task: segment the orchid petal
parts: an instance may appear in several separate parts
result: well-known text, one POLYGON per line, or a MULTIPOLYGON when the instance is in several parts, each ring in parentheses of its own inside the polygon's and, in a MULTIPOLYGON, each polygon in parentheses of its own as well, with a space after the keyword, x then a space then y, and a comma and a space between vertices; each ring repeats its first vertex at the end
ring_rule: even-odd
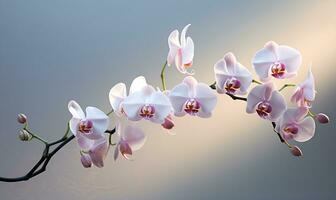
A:
POLYGON ((313 101, 314 101, 315 97, 315 92, 316 94, 315 88, 314 77, 312 73, 311 69, 310 69, 307 76, 306 81, 305 79, 303 86, 304 84, 304 92, 303 94, 306 100, 313 101))
POLYGON ((130 89, 129 94, 133 94, 135 92, 141 91, 143 88, 144 87, 148 85, 144 76, 140 76, 136 78, 135 78, 132 83, 130 87, 130 89))
POLYGON ((94 140, 88 138, 84 135, 80 133, 76 135, 77 142, 80 148, 84 150, 87 150, 91 148, 94 143, 94 140))
POLYGON ((72 100, 68 103, 68 108, 73 117, 74 118, 81 119, 85 118, 85 115, 82 109, 78 103, 76 101, 72 100))
POLYGON ((269 80, 270 67, 277 59, 276 50, 278 46, 277 44, 272 42, 268 42, 263 49, 262 49, 257 52, 252 60, 252 63, 255 70, 258 75, 262 81, 266 81, 269 80))
POLYGON ((235 75, 236 73, 235 74, 235 69, 237 61, 236 58, 233 53, 229 52, 230 53, 225 54, 223 60, 225 61, 226 67, 226 68, 228 75, 235 75))
POLYGON ((189 95, 190 97, 194 97, 195 93, 196 86, 198 85, 198 81, 192 76, 188 76, 184 78, 183 83, 185 83, 189 88, 189 95))
POLYGON ((182 30, 181 35, 181 40, 180 38, 181 42, 181 46, 184 47, 186 44, 186 33, 188 29, 191 25, 192 24, 189 24, 185 26, 182 30))
POLYGON ((102 135, 107 130, 109 123, 109 119, 107 115, 103 112, 97 108, 93 107, 88 107, 86 108, 86 112, 87 116, 86 119, 92 121, 93 125, 93 129, 92 133, 87 135, 88 137, 92 139, 96 139, 96 136, 102 135))
POLYGON ((113 156, 115 161, 116 161, 119 155, 119 144, 120 146, 119 142, 115 148, 114 152, 114 156, 113 156))
POLYGON ((185 47, 182 48, 182 63, 183 65, 190 64, 192 63, 194 55, 194 45, 193 40, 189 37, 187 38, 187 42, 185 46, 185 47))
POLYGON ((286 109, 286 103, 282 94, 275 90, 272 93, 272 95, 269 102, 270 102, 271 106, 272 106, 272 110, 269 116, 269 118, 271 121, 275 121, 283 114, 286 109))
POLYGON ((170 114, 172 110, 172 106, 170 102, 168 97, 166 96, 161 92, 154 92, 148 102, 150 105, 154 106, 155 110, 155 114, 153 118, 150 120, 156 123, 160 123, 160 124, 164 123, 165 118, 170 114))
POLYGON ((127 95, 126 86, 124 83, 119 83, 112 87, 109 93, 109 97, 110 103, 112 107, 112 109, 116 112, 121 113, 121 109, 120 105, 122 101, 126 98, 127 95))
POLYGON ((128 143, 124 141, 120 141, 119 146, 119 150, 123 157, 127 159, 128 160, 129 160, 131 155, 132 155, 132 150, 128 143))
POLYGON ((247 103, 246 112, 248 113, 252 113, 256 112, 256 107, 258 104, 259 103, 263 101, 263 97, 262 97, 264 90, 265 89, 261 86, 255 86, 250 92, 247 97, 247 103))
POLYGON ((288 73, 292 73, 296 74, 296 72, 300 66, 302 61, 301 55, 300 52, 293 48, 288 46, 282 45, 281 44, 277 50, 279 61, 280 62, 284 64, 285 64, 286 70, 288 73))
MULTIPOLYGON (((216 105, 217 101, 217 97, 214 91, 207 85, 203 83, 199 83, 196 87, 195 97, 197 101, 199 101, 201 105, 202 112, 206 113, 210 113, 212 112, 216 105)), ((209 115, 207 114, 207 115, 208 117, 209 115)), ((205 116, 207 116, 206 115, 202 115, 205 116)))
POLYGON ((183 109, 183 107, 185 103, 189 98, 189 88, 187 84, 183 83, 181 83, 173 88, 170 93, 169 96, 170 102, 171 100, 172 107, 174 111, 174 114, 179 116, 183 116, 185 113, 183 109))
POLYGON ((78 129, 78 125, 81 120, 81 119, 76 118, 72 118, 69 122, 69 127, 74 136, 78 135, 77 134, 78 129))
POLYGON ((128 119, 132 120, 133 121, 137 121, 141 119, 141 118, 139 115, 139 111, 146 102, 146 96, 148 96, 141 91, 139 91, 130 95, 124 100, 123 105, 124 112, 126 113, 128 119))
POLYGON ((299 131, 294 137, 293 139, 299 142, 304 142, 309 140, 314 136, 315 130, 315 122, 313 118, 311 117, 306 117, 303 121, 298 124, 300 126, 299 131))
POLYGON ((122 137, 123 140, 128 143, 128 144, 132 151, 136 151, 140 149, 144 144, 146 140, 146 136, 142 130, 136 127, 132 126, 127 126, 124 131, 122 137))
POLYGON ((178 30, 174 29, 176 30, 172 31, 168 37, 168 42, 169 48, 174 47, 180 47, 179 34, 178 30))
POLYGON ((104 138, 100 140, 95 140, 94 144, 93 145, 92 149, 90 149, 89 154, 92 160, 92 163, 96 166, 100 168, 104 166, 104 162, 103 162, 105 158, 108 151, 108 146, 106 138, 104 138))

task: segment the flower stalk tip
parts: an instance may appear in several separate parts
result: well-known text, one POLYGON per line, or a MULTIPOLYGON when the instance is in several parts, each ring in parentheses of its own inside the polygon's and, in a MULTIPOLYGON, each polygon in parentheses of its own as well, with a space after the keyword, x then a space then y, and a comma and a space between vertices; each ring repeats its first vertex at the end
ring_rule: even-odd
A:
POLYGON ((27 116, 25 114, 21 113, 19 115, 18 113, 17 119, 18 123, 23 124, 25 124, 27 121, 27 116))
POLYGON ((303 153, 301 149, 297 146, 292 146, 290 149, 291 152, 293 156, 299 157, 304 155, 303 154, 303 153))

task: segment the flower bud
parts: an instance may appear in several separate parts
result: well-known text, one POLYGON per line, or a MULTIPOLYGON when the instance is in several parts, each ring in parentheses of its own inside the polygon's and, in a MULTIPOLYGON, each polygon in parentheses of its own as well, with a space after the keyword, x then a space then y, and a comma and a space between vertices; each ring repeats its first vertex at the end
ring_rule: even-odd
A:
POLYGON ((322 124, 330 123, 328 122, 330 121, 328 116, 327 115, 323 113, 318 113, 320 114, 315 115, 315 119, 322 124))
POLYGON ((296 146, 294 146, 290 148, 290 150, 292 154, 293 155, 299 157, 303 155, 303 154, 300 148, 296 146))
POLYGON ((90 168, 92 165, 92 161, 90 156, 86 154, 82 153, 81 156, 81 158, 80 159, 82 164, 84 168, 90 168))
POLYGON ((17 120, 19 123, 24 124, 27 122, 27 118, 25 114, 22 113, 18 114, 17 119, 17 120))
POLYGON ((173 128, 174 127, 174 123, 172 119, 171 115, 168 115, 165 119, 164 123, 162 124, 161 124, 163 128, 168 129, 168 130, 173 128))
POLYGON ((30 133, 25 130, 20 130, 19 137, 20 140, 23 141, 27 141, 31 140, 32 136, 30 133))

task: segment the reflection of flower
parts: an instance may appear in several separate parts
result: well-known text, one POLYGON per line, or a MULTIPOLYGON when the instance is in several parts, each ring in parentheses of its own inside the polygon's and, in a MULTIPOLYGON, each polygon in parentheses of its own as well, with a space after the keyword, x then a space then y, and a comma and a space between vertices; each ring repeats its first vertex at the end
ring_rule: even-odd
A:
POLYGON ((225 54, 223 59, 219 60, 215 65, 214 67, 216 82, 216 88, 219 93, 241 94, 245 94, 246 93, 248 88, 252 82, 252 76, 250 72, 242 65, 238 62, 237 61, 233 53, 228 53, 226 54, 225 54))
POLYGON ((169 95, 175 115, 178 116, 183 116, 186 114, 194 115, 205 118, 206 117, 210 117, 215 106, 217 102, 217 97, 215 93, 211 90, 209 86, 203 83, 198 83, 196 79, 191 76, 187 76, 183 81, 183 82, 176 86, 172 89, 169 95))
POLYGON ((140 149, 144 144, 146 140, 146 137, 144 133, 140 129, 129 125, 124 128, 121 124, 118 124, 116 128, 117 135, 119 136, 119 141, 115 149, 114 156, 115 161, 118 157, 119 153, 127 159, 130 159, 130 157, 133 153, 135 151, 140 149))
MULTIPOLYGON (((106 155, 108 150, 108 146, 105 134, 104 134, 108 127, 109 121, 108 116, 103 112, 97 108, 93 107, 86 107, 86 116, 78 103, 74 101, 69 101, 68 108, 73 117, 72 118, 69 123, 71 132, 76 136, 79 146, 84 152, 88 154, 93 164, 99 167, 103 167, 103 161, 106 155)), ((88 160, 88 157, 85 158, 88 160)))
POLYGON ((286 139, 293 139, 299 142, 303 142, 307 141, 313 137, 315 132, 315 123, 313 118, 309 116, 307 116, 308 112, 308 108, 304 107, 300 107, 298 108, 290 108, 285 111, 282 117, 278 120, 276 128, 277 131, 282 134, 282 136, 286 139))
POLYGON ((288 78, 295 76, 301 64, 301 53, 291 47, 282 45, 275 44, 277 43, 271 41, 266 44, 263 49, 259 50, 254 57, 252 61, 255 70, 258 75, 262 81, 268 81, 272 76, 279 79, 288 78))
POLYGON ((171 32, 168 38, 169 52, 167 58, 167 62, 168 66, 172 65, 175 61, 175 64, 177 68, 181 73, 186 74, 192 74, 189 72, 187 72, 187 69, 191 67, 192 65, 194 54, 194 45, 193 40, 189 37, 186 38, 186 34, 188 27, 189 29, 190 24, 186 25, 181 32, 181 36, 179 41, 179 34, 178 30, 175 30, 171 32))
POLYGON ((259 85, 253 88, 250 92, 247 97, 247 105, 246 112, 249 113, 253 113, 257 112, 257 113, 261 118, 266 119, 272 121, 276 121, 283 113, 286 109, 286 104, 284 99, 282 95, 276 90, 274 90, 274 87, 272 83, 268 83, 260 85, 259 85))
POLYGON ((291 100, 293 103, 297 103, 298 106, 303 107, 311 107, 311 105, 315 98, 315 92, 316 94, 315 87, 314 78, 312 73, 311 70, 308 73, 307 77, 304 82, 298 85, 293 94, 291 98, 291 100))

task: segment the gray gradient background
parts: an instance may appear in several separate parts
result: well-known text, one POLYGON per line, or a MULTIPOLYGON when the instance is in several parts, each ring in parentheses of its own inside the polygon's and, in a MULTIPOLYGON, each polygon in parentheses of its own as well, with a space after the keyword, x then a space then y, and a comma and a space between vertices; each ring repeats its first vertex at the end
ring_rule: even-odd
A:
MULTIPOLYGON (((31 128, 50 140, 60 137, 70 116, 66 107, 68 100, 75 99, 83 106, 94 105, 108 112, 110 108, 107 96, 110 88, 120 80, 129 84, 135 76, 145 75, 153 85, 160 85, 159 73, 167 53, 167 35, 175 28, 181 29, 187 22, 192 24, 189 32, 195 43, 195 67, 197 80, 209 83, 213 81, 213 64, 228 51, 233 51, 241 62, 251 70, 250 60, 254 53, 263 46, 266 41, 272 40, 298 48, 303 53, 303 62, 299 76, 289 82, 300 82, 305 78, 308 63, 312 62, 317 85, 318 94, 313 110, 327 112, 333 121, 336 114, 335 102, 336 4, 334 0, 316 1, 220 1, 125 1, 61 0, 57 1, 35 0, 0 0, 0 175, 13 177, 24 174, 40 156, 42 146, 36 142, 24 143, 17 140, 17 133, 20 127, 16 122, 16 114, 20 112, 28 113, 31 128)), ((335 124, 318 125, 315 138, 301 145, 305 155, 299 159, 290 155, 286 146, 282 145, 272 131, 270 124, 253 115, 245 114, 245 103, 232 100, 225 96, 220 96, 218 105, 211 119, 183 118, 176 119, 175 137, 168 135, 158 126, 144 122, 139 124, 149 136, 143 149, 136 153, 134 162, 121 160, 114 162, 110 153, 103 169, 83 169, 79 161, 79 152, 74 141, 56 155, 48 167, 47 172, 27 182, 17 183, 0 183, 0 200, 80 199, 226 199, 335 199, 336 189, 335 124)), ((181 81, 183 77, 172 67, 167 72, 169 88, 181 81)), ((277 82, 279 87, 284 82, 277 82)), ((290 94, 290 88, 285 93, 290 94)))

